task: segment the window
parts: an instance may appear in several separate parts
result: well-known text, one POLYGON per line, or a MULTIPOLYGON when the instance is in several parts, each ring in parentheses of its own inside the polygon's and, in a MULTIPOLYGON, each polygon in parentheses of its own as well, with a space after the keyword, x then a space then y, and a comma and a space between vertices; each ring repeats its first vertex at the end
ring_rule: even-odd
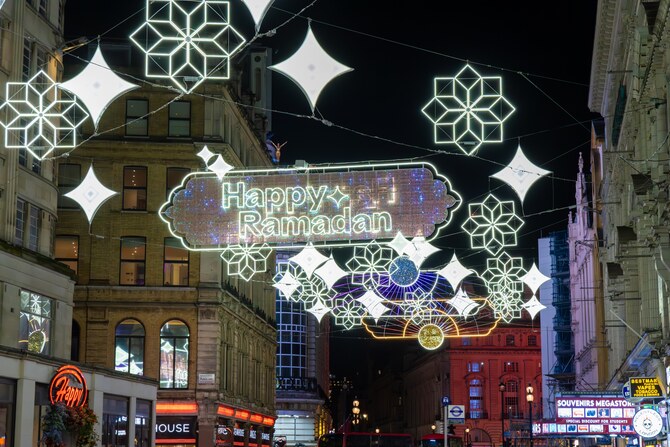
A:
POLYGON ((175 101, 169 104, 169 116, 168 135, 171 137, 190 137, 190 102, 184 101, 175 101))
POLYGON ((472 339, 468 337, 463 337, 462 336, 461 341, 462 346, 471 346, 472 344, 472 339))
POLYGON ((37 251, 39 242, 40 220, 40 212, 39 208, 31 204, 28 209, 29 210, 28 229, 28 233, 27 248, 33 251, 37 251))
POLYGON ((45 354, 50 354, 51 327, 52 317, 52 300, 38 294, 22 290, 20 293, 20 303, 21 307, 19 325, 19 338, 18 345, 19 349, 24 349, 30 352, 45 354))
POLYGON ((24 231, 26 219, 26 202, 19 198, 17 198, 16 207, 15 233, 14 241, 15 245, 23 246, 24 236, 24 231))
POLYGON ((11 51, 9 43, 12 36, 11 23, 9 19, 0 16, 0 64, 3 68, 8 69, 11 58, 9 53, 11 51))
POLYGON ((537 346, 537 336, 533 335, 529 335, 528 338, 528 346, 537 346))
POLYGON ((189 264, 189 252, 181 243, 178 238, 166 238, 164 246, 164 286, 188 286, 189 264))
POLYGON ((79 209, 78 205, 73 199, 63 196, 75 189, 81 182, 81 166, 77 164, 62 163, 58 165, 58 187, 59 191, 58 198, 58 208, 63 209, 79 209))
POLYGON ((139 321, 132 319, 127 319, 118 324, 115 333, 115 370, 125 372, 136 375, 143 375, 144 346, 145 332, 143 325, 139 321))
POLYGON ((128 99, 126 102, 126 136, 148 136, 148 100, 144 99, 128 99))
POLYGON ((506 339, 506 346, 515 346, 515 336, 513 335, 507 335, 505 341, 506 339))
POLYGON ((66 265, 76 273, 78 272, 78 260, 79 240, 79 236, 66 236, 60 235, 55 237, 54 257, 56 260, 66 265))
POLYGON ((123 207, 124 210, 147 210, 147 167, 124 167, 123 207))
POLYGON ((161 343, 160 352, 160 388, 175 388, 184 389, 188 387, 189 334, 189 330, 184 322, 177 320, 171 320, 164 324, 160 332, 161 343))
POLYGON ((0 435, 0 440, 2 444, 7 446, 18 445, 19 443, 14 441, 14 420, 16 400, 16 382, 11 380, 0 378, 0 427, 3 427, 2 435, 0 435))
POLYGON ((506 372, 518 372, 518 362, 505 362, 503 366, 503 371, 506 372))
POLYGON ((173 189, 180 185, 185 176, 190 173, 190 169, 184 168, 168 167, 166 174, 166 199, 169 198, 169 195, 173 189))
POLYGON ((103 412, 101 424, 102 432, 102 445, 108 447, 119 447, 128 445, 128 399, 120 396, 113 396, 105 393, 103 400, 103 412))
POLYGON ((483 368, 483 363, 481 362, 468 362, 467 364, 467 368, 468 372, 481 372, 483 368))
POLYGON ((28 0, 28 3, 39 12, 39 14, 46 18, 48 18, 48 0, 28 0))
POLYGON ((145 237, 121 237, 121 244, 120 281, 118 282, 122 285, 128 285, 141 286, 145 284, 145 264, 146 242, 145 237))
POLYGON ((31 78, 32 72, 32 52, 33 48, 32 43, 30 38, 24 38, 23 54, 22 71, 22 81, 26 82, 31 78))
POLYGON ((135 431, 135 438, 134 447, 150 447, 150 429, 153 427, 152 422, 152 402, 147 400, 137 399, 136 402, 135 431))
POLYGON ((485 418, 483 403, 483 387, 481 379, 472 379, 469 384, 469 408, 470 418, 474 419, 485 418))

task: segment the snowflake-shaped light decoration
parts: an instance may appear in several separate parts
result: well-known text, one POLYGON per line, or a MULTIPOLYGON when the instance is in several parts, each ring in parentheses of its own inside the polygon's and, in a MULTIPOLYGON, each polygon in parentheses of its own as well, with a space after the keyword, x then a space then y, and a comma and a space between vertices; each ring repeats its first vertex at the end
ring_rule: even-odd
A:
POLYGON ((518 257, 511 257, 507 253, 503 253, 497 258, 491 258, 487 259, 487 269, 481 276, 484 280, 489 292, 489 298, 496 317, 508 322, 515 318, 520 318, 524 283, 521 278, 525 273, 522 258, 518 257))
POLYGON ((389 286, 389 277, 388 273, 390 265, 394 258, 393 253, 393 249, 379 244, 374 241, 364 246, 359 246, 355 247, 353 256, 346 264, 352 274, 351 283, 363 285, 373 288, 389 286))
POLYGON ((434 123, 434 138, 436 144, 455 144, 465 155, 472 155, 483 143, 503 142, 503 123, 516 109, 503 97, 501 76, 491 76, 483 77, 468 64, 453 77, 439 77, 434 79, 434 97, 421 111, 434 123))
POLYGON ((537 313, 546 308, 546 306, 540 303, 536 296, 534 294, 529 301, 525 303, 520 307, 524 308, 528 312, 532 319, 534 319, 537 313))
POLYGON ((533 184, 542 177, 551 172, 541 168, 530 162, 523 152, 520 145, 519 145, 514 158, 509 164, 500 171, 490 176, 505 182, 513 188, 523 203, 525 196, 533 184))
POLYGON ((411 320, 414 324, 419 325, 429 322, 433 313, 433 309, 435 308, 435 302, 430 295, 425 293, 422 291, 406 292, 403 303, 398 303, 403 312, 399 317, 411 320))
POLYGON ((346 329, 349 330, 356 326, 360 326, 364 317, 366 314, 366 308, 351 295, 335 299, 335 305, 331 312, 334 318, 335 324, 342 326, 346 329))
POLYGON ((256 244, 246 245, 236 244, 226 247, 221 254, 221 258, 226 262, 228 275, 233 276, 238 276, 246 281, 250 280, 252 276, 258 273, 267 271, 267 261, 272 251, 268 244, 256 244))
POLYGON ((530 289, 534 293, 532 294, 536 294, 540 286, 551 279, 543 274, 537 267, 534 262, 532 266, 527 272, 521 279, 530 289))
POLYGON ((449 263, 437 273, 446 279, 451 285, 454 291, 462 281, 468 276, 474 273, 474 270, 467 268, 461 264, 455 253, 454 253, 449 263))
POLYGON ((241 0, 245 5, 249 11, 255 23, 255 27, 257 32, 259 31, 261 23, 263 19, 270 7, 274 0, 241 0))
POLYGON ((6 115, 0 122, 5 130, 5 148, 24 148, 36 158, 40 160, 52 153, 55 149, 76 147, 77 143, 77 129, 89 116, 84 109, 78 102, 77 98, 64 91, 45 72, 41 70, 26 82, 6 82, 5 102, 0 105, 0 111, 6 115))
POLYGON ((515 213, 515 205, 513 201, 502 201, 490 194, 480 203, 469 204, 469 217, 461 227, 470 235, 472 249, 483 248, 495 256, 505 247, 516 246, 517 242, 517 233, 524 223, 515 213))
POLYGON ((480 305, 480 304, 475 301, 470 299, 466 292, 462 289, 458 289, 458 290, 452 299, 447 300, 448 304, 454 308, 459 316, 463 317, 467 317, 476 314, 480 305))
POLYGON ((82 208, 86 215, 89 222, 91 222, 100 206, 114 195, 119 193, 106 188, 97 178, 91 165, 86 176, 79 186, 64 195, 78 203, 82 208))
POLYGON ((62 88, 69 91, 78 97, 85 105, 94 123, 96 130, 104 112, 111 103, 120 96, 129 91, 139 87, 123 79, 110 69, 102 54, 100 47, 98 46, 93 57, 82 72, 73 78, 61 84, 62 88))
POLYGON ((246 40, 230 25, 229 2, 221 0, 146 0, 146 21, 130 35, 131 41, 145 53, 145 75, 150 78, 159 78, 168 79, 182 92, 189 93, 205 80, 225 80, 230 78, 230 59, 241 47, 246 40))
POLYGON ((367 290, 364 294, 355 299, 360 303, 366 308, 367 312, 374 320, 376 323, 380 317, 391 310, 390 308, 384 305, 385 300, 373 291, 367 290))
POLYGON ((331 57, 321 46, 309 26, 306 36, 301 46, 292 56, 284 61, 269 68, 286 76, 300 87, 308 100, 312 110, 316 108, 316 103, 322 91, 333 79, 342 74, 353 70, 340 63, 331 57))

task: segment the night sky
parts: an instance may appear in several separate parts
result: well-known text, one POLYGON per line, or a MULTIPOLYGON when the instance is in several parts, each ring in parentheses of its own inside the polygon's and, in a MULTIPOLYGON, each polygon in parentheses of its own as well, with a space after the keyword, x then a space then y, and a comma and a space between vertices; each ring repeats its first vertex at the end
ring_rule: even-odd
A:
MULTIPOLYGON (((537 258, 537 238, 566 227, 569 206, 574 204, 574 183, 580 151, 588 162, 591 114, 586 108, 597 0, 568 0, 538 4, 530 0, 449 1, 315 0, 276 0, 262 25, 261 32, 277 28, 276 35, 258 40, 273 49, 273 63, 281 62, 293 54, 304 38, 309 17, 316 37, 331 56, 355 70, 337 78, 325 88, 317 104, 316 116, 333 123, 332 127, 309 117, 311 110, 300 89, 282 74, 273 74, 273 130, 279 142, 287 141, 281 163, 291 164, 299 158, 314 163, 378 161, 417 158, 433 162, 465 200, 451 224, 434 243, 445 250, 426 261, 437 266, 447 262, 454 251, 466 266, 482 271, 482 257, 470 250, 459 226, 466 218, 468 202, 482 198, 492 189, 499 197, 518 201, 511 189, 497 180, 488 178, 511 160, 519 143, 530 160, 554 174, 537 182, 522 204, 526 223, 521 232, 519 248, 509 252, 525 258, 528 269, 537 258), (482 145, 475 158, 463 156, 454 145, 434 145, 432 124, 420 111, 433 95, 433 78, 454 76, 468 61, 482 76, 502 76, 504 95, 517 109, 505 124, 504 143, 482 145), (302 14, 286 23, 297 11, 311 4, 302 14)), ((123 40, 144 20, 143 0, 121 0, 103 4, 89 0, 67 0, 65 33, 69 39, 85 36, 111 42, 123 40)), ((231 0, 232 23, 248 40, 253 34, 253 24, 244 6, 237 0, 231 0)), ((333 371, 341 373, 352 373, 334 357, 333 371)), ((360 358, 367 354, 360 348, 355 353, 360 358)), ((362 347, 376 346, 366 341, 362 347)))

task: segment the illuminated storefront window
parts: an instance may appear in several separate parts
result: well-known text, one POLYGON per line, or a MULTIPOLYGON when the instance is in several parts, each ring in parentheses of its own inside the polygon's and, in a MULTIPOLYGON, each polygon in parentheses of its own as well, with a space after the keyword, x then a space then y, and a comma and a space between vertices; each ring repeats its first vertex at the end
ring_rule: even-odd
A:
POLYGON ((148 447, 150 444, 150 432, 152 425, 152 402, 140 399, 137 399, 136 404, 135 431, 135 436, 134 447, 148 447))
POLYGON ((9 446, 13 445, 15 394, 15 382, 13 381, 0 378, 0 446, 9 446))
POLYGON ((105 395, 103 403, 102 434, 102 445, 106 447, 124 447, 128 445, 127 433, 128 427, 128 398, 117 396, 105 395))
POLYGON ((22 290, 20 294, 21 307, 19 329, 19 336, 18 347, 34 353, 49 354, 50 350, 52 313, 52 300, 38 294, 22 290))
POLYGON ((117 326, 115 333, 115 370, 137 375, 143 375, 144 357, 144 348, 145 330, 141 323, 133 319, 126 319, 117 326))
POLYGON ((171 320, 164 324, 160 333, 161 340, 160 357, 160 388, 188 388, 188 383, 189 338, 189 330, 184 322, 177 320, 171 320))

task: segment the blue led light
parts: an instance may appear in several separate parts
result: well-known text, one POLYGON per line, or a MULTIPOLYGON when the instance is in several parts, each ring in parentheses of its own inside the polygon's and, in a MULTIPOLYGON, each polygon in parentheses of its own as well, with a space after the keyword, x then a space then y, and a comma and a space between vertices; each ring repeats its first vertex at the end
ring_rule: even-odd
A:
POLYGON ((389 271, 390 278, 396 285, 404 287, 409 286, 415 283, 419 277, 419 271, 415 263, 406 256, 400 256, 393 260, 390 266, 389 271))

